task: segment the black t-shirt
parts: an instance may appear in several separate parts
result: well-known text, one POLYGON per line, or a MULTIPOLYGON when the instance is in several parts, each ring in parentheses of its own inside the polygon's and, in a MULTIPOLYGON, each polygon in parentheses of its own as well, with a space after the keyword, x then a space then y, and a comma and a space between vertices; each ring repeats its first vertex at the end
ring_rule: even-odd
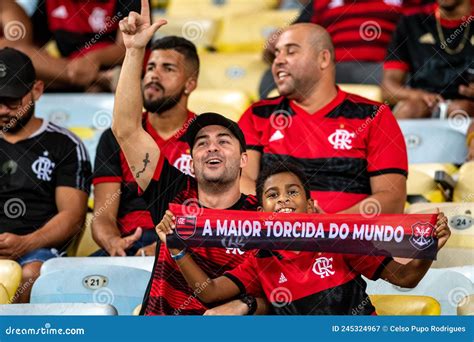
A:
POLYGON ((58 212, 55 200, 55 191, 58 186, 71 187, 89 193, 91 177, 91 165, 85 147, 78 137, 66 129, 45 121, 39 131, 27 139, 11 144, 0 137, 0 233, 11 232, 20 235, 28 234, 40 228, 58 212))
POLYGON ((387 69, 400 69, 409 72, 408 85, 413 88, 423 89, 427 91, 441 94, 445 99, 459 99, 464 97, 458 93, 459 84, 468 84, 467 69, 474 66, 474 50, 473 43, 474 26, 467 21, 461 22, 441 20, 442 25, 436 20, 435 13, 430 14, 420 14, 402 17, 398 25, 389 48, 384 66, 387 69), (466 44, 458 54, 451 54, 447 52, 446 46, 454 50, 462 43, 466 44), (441 28, 444 38, 440 37, 437 26, 441 28), (464 33, 469 30, 467 34, 464 33))

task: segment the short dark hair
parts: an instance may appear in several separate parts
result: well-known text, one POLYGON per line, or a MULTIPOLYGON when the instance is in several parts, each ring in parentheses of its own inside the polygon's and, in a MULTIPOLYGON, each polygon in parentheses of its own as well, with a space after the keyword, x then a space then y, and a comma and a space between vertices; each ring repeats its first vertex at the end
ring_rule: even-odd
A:
POLYGON ((264 186, 267 179, 274 175, 282 173, 291 173, 297 177, 300 181, 303 186, 307 199, 310 199, 311 197, 308 180, 305 174, 300 167, 290 163, 280 162, 275 162, 265 166, 260 172, 256 182, 256 192, 257 200, 261 206, 263 201, 263 196, 264 186))
POLYGON ((184 56, 185 60, 189 65, 191 72, 193 76, 198 77, 200 65, 199 57, 198 56, 196 46, 190 41, 182 37, 174 36, 166 36, 166 37, 158 39, 153 42, 151 46, 151 51, 158 50, 174 50, 178 52, 184 56))

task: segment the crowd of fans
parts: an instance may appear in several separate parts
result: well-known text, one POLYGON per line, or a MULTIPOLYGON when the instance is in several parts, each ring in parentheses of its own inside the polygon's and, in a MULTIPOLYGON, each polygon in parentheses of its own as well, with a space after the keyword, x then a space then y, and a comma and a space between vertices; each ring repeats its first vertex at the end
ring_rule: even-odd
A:
MULTIPOLYGON (((471 0, 403 1, 356 1, 350 4, 338 0, 306 1, 296 22, 271 36, 263 57, 271 63, 271 70, 263 77, 260 89, 263 96, 276 86, 280 95, 253 103, 243 114, 238 124, 216 113, 193 113, 188 107, 188 98, 198 85, 200 62, 196 46, 184 38, 173 36, 151 41, 165 20, 152 21, 147 0, 72 1, 40 0, 30 15, 14 0, 0 2, 0 208, 0 257, 18 261, 23 269, 23 284, 31 285, 15 301, 26 303, 43 262, 64 255, 65 247, 83 226, 91 182, 94 186, 93 238, 101 248, 93 256, 157 256, 142 308, 142 314, 239 314, 268 313, 268 287, 254 283, 261 273, 258 254, 220 248, 166 249, 166 234, 172 232, 173 223, 167 210, 169 203, 190 204, 216 209, 277 211, 283 207, 293 212, 328 213, 360 213, 366 201, 378 203, 380 213, 404 213, 408 166, 406 145, 396 118, 445 118, 460 112, 474 116, 474 46, 473 10, 471 0), (35 117, 35 105, 45 89, 55 92, 115 92, 113 127, 101 134, 93 170, 84 144, 71 131, 35 117), (340 90, 336 83, 379 83, 386 103, 379 103, 340 90), (199 300, 192 293, 209 278, 215 278, 199 300), (380 29, 373 40, 367 22, 380 29), (275 120, 291 121, 291 125, 275 125, 275 120), (204 303, 231 301, 216 307, 204 303), (280 187, 270 199, 266 191, 280 187), (55 44, 57 56, 51 55, 51 44, 55 44)), ((404 265, 391 258, 359 257, 355 259, 332 255, 341 274, 363 274, 372 279, 381 277, 401 286, 415 286, 432 263, 414 260, 404 265)), ((367 297, 358 277, 352 287, 335 286, 342 296, 355 295, 344 309, 337 303, 326 303, 327 308, 334 305, 339 309, 314 311, 295 306, 293 313, 349 313, 367 297)), ((440 249, 450 235, 444 215, 439 213, 437 232, 440 249)), ((292 252, 285 251, 281 257, 267 259, 280 273, 292 252)), ((474 158, 474 125, 467 130, 468 159, 474 158)), ((313 253, 301 252, 298 260, 313 259, 313 253)), ((373 307, 368 306, 362 314, 373 314, 373 307)), ((288 0, 281 7, 296 5, 288 0)))

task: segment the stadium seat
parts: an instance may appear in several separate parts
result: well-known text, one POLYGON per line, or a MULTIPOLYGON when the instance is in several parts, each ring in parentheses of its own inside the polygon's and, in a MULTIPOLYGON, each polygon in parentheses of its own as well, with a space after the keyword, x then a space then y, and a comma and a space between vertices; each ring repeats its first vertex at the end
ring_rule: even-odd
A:
POLYGON ((410 119, 408 120, 399 120, 398 122, 405 138, 408 154, 408 160, 410 164, 417 163, 450 163, 458 165, 462 164, 466 160, 467 152, 465 133, 467 131, 468 121, 458 123, 448 120, 418 119, 410 119))
POLYGON ((74 127, 77 135, 81 137, 91 158, 91 162, 94 163, 96 149, 100 136, 104 130, 110 127, 112 120, 112 114, 114 99, 114 94, 82 94, 44 94, 36 104, 36 112, 38 117, 46 119, 63 127, 69 128, 74 127))
POLYGON ((276 7, 278 2, 277 0, 262 0, 258 1, 240 0, 222 0, 218 1, 214 0, 170 0, 167 10, 167 14, 171 16, 199 17, 212 18, 221 18, 225 16, 232 15, 258 12, 276 7))
POLYGON ((10 298, 9 294, 7 290, 4 286, 4 285, 0 283, 0 305, 3 304, 9 304, 10 302, 10 298))
MULTIPOLYGON (((343 91, 361 96, 374 101, 382 102, 382 98, 381 91, 380 87, 375 85, 355 84, 337 84, 343 91)), ((269 93, 268 97, 274 97, 279 96, 278 90, 274 89, 269 93)))
POLYGON ((189 100, 189 108, 193 111, 199 114, 205 112, 215 112, 220 113, 229 118, 235 121, 237 121, 250 104, 250 101, 247 95, 241 91, 210 89, 198 89, 191 93, 189 100))
POLYGON ((289 25, 297 19, 299 14, 299 10, 270 10, 268 11, 255 11, 250 14, 226 16, 222 18, 221 28, 218 32, 215 44, 217 51, 229 53, 244 52, 252 52, 261 53, 264 49, 264 45, 271 34, 281 28, 289 25))
POLYGON ((470 279, 473 284, 474 284, 474 265, 472 265, 472 261, 471 260, 471 265, 459 266, 455 267, 443 268, 446 270, 457 272, 464 275, 466 278, 470 279))
POLYGON ((382 98, 381 88, 377 85, 355 84, 339 84, 339 86, 343 91, 361 96, 374 101, 381 102, 383 101, 382 98))
POLYGON ((165 18, 169 22, 158 31, 155 33, 155 39, 173 35, 183 37, 193 42, 198 49, 203 48, 208 48, 213 47, 219 25, 219 21, 215 19, 205 18, 199 18, 195 16, 187 17, 171 17, 158 15, 160 16, 155 17, 155 21, 160 18, 165 18))
POLYGON ((9 300, 13 299, 19 286, 21 282, 22 276, 22 269, 20 265, 16 261, 3 259, 5 260, 0 260, 0 283, 5 289, 7 291, 9 300))
POLYGON ((458 303, 465 296, 474 293, 473 285, 471 281, 461 274, 457 272, 441 269, 430 269, 415 288, 402 288, 391 284, 382 279, 374 281, 364 278, 367 283, 367 293, 370 295, 406 295, 429 296, 437 300, 441 306, 441 315, 455 315, 458 303))
POLYGON ((474 295, 471 295, 464 297, 460 302, 457 308, 457 315, 460 316, 474 316, 474 295))
POLYGON ((140 304, 133 310, 133 314, 131 315, 135 316, 138 316, 140 313, 142 306, 142 304, 140 304))
POLYGON ((450 238, 444 247, 439 251, 437 259, 433 264, 433 267, 440 268, 459 266, 473 265, 474 261, 474 203, 415 203, 407 208, 406 213, 411 214, 415 214, 434 213, 437 207, 448 217, 448 223, 452 233, 450 238))
POLYGON ((101 248, 97 245, 92 236, 92 227, 91 229, 92 223, 93 215, 92 213, 88 213, 85 221, 84 228, 74 239, 74 240, 69 247, 67 251, 68 256, 87 257, 101 248))
POLYGON ((81 267, 86 268, 90 266, 99 265, 125 266, 127 267, 136 268, 151 272, 153 268, 155 257, 151 256, 150 257, 134 256, 129 257, 84 257, 54 258, 47 261, 42 265, 40 274, 42 275, 53 272, 70 269, 75 269, 81 267))
POLYGON ((0 316, 4 315, 7 316, 61 316, 65 315, 74 316, 115 316, 118 314, 116 309, 112 305, 102 304, 78 303, 49 303, 47 304, 18 304, 0 305, 0 316))
POLYGON ((456 202, 474 202, 474 161, 470 161, 463 164, 459 170, 458 176, 458 180, 456 186, 454 190, 453 201, 456 202))
POLYGON ((200 88, 207 89, 231 89, 244 92, 253 100, 258 99, 258 86, 262 76, 267 67, 262 59, 261 54, 249 53, 232 54, 216 53, 206 53, 200 55, 201 63, 201 69, 198 83, 200 88))
POLYGON ((30 302, 35 304, 44 303, 85 303, 108 304, 113 305, 117 310, 120 315, 131 315, 136 306, 141 303, 151 274, 150 272, 136 268, 114 265, 89 265, 86 267, 71 269, 64 269, 40 275, 34 284, 32 289, 30 302))
POLYGON ((440 315, 441 311, 441 305, 433 298, 428 296, 382 295, 371 295, 370 300, 376 309, 377 315, 420 315, 429 316, 440 315))
POLYGON ((435 180, 435 173, 438 171, 442 171, 449 175, 453 175, 457 169, 453 164, 440 164, 432 163, 430 164, 410 164, 409 167, 407 183, 407 190, 408 200, 410 203, 419 202, 443 202, 447 200, 446 195, 441 188, 440 188, 435 180))

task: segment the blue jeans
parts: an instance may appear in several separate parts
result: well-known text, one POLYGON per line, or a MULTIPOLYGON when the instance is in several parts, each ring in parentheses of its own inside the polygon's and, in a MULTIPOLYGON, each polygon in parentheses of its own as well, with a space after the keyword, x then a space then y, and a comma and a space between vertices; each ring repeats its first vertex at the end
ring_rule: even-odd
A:
POLYGON ((16 261, 23 267, 25 265, 29 263, 36 262, 41 262, 43 263, 48 260, 53 258, 60 257, 66 253, 59 253, 58 249, 52 248, 39 248, 41 249, 34 250, 17 259, 16 261))

